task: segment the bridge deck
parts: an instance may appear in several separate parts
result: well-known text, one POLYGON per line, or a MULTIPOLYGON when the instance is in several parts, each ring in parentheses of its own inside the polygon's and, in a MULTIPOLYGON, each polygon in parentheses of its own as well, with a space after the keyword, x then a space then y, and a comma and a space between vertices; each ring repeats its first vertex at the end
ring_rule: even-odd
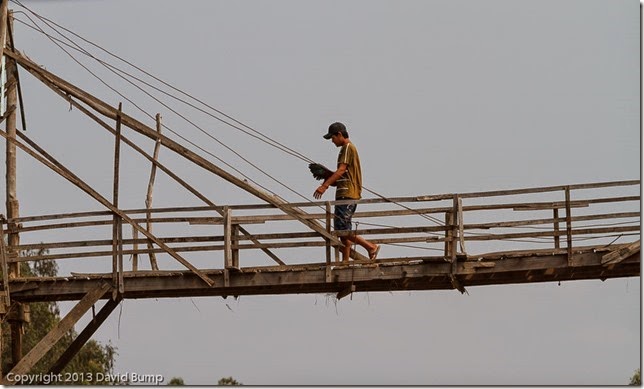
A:
MULTIPOLYGON (((231 296, 273 294, 336 293, 341 296, 349 292, 453 289, 459 285, 464 287, 487 285, 561 281, 639 276, 640 272, 639 250, 631 253, 617 264, 602 264, 602 258, 629 246, 622 244, 608 247, 587 247, 575 249, 569 262, 567 250, 541 250, 528 253, 520 251, 491 254, 477 258, 459 259, 454 272, 450 263, 441 258, 431 257, 384 259, 373 262, 365 261, 352 261, 348 264, 339 263, 333 266, 328 277, 326 263, 300 265, 242 268, 237 271, 229 271, 227 287, 223 269, 202 270, 214 281, 214 286, 208 286, 198 277, 190 271, 149 271, 125 272, 124 277, 125 290, 123 298, 147 298, 201 296, 231 296), (457 284, 452 281, 452 274, 457 284)), ((68 277, 14 279, 10 282, 12 299, 26 302, 50 300, 60 301, 80 299, 99 284, 112 281, 112 273, 100 274, 78 274, 68 277)))

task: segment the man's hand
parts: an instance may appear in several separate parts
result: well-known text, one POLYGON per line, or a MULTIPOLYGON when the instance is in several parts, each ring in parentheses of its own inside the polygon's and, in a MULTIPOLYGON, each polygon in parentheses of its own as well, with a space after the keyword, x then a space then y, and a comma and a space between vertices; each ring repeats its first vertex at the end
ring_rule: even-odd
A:
POLYGON ((316 190, 313 195, 316 199, 320 199, 325 192, 328 188, 328 186, 322 185, 321 184, 316 190))

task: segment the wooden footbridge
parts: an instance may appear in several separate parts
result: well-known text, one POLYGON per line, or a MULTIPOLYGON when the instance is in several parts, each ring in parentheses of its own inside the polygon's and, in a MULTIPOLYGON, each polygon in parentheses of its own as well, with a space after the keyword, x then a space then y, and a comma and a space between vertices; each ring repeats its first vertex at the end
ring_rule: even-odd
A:
MULTIPOLYGON (((354 292, 453 289, 463 293, 472 286, 627 277, 640 276, 640 181, 599 182, 471 193, 427 194, 411 197, 386 198, 381 196, 360 200, 355 220, 358 233, 383 246, 380 257, 373 261, 354 251, 350 262, 339 261, 340 240, 332 228, 332 207, 339 202, 288 202, 245 181, 161 132, 160 122, 153 128, 48 71, 15 50, 4 22, 0 39, 8 42, 4 50, 7 71, 5 120, 7 129, 0 132, 7 144, 7 209, 0 221, 0 263, 2 267, 2 288, 0 292, 0 314, 12 324, 13 375, 4 374, 3 383, 13 383, 11 377, 29 372, 36 362, 100 300, 107 301, 51 370, 58 373, 123 299, 200 296, 232 296, 270 294, 334 293, 339 299, 354 292), (16 131, 19 90, 18 66, 23 69, 114 136, 114 165, 113 192, 109 195, 101 194, 21 131, 16 131), (43 164, 96 201, 96 211, 19 216, 15 160, 18 150, 43 164), (217 205, 157 159, 162 148, 254 195, 259 201, 254 204, 217 205), (24 357, 21 350, 21 330, 28 317, 27 302, 79 300, 58 326, 24 357), (145 209, 124 209, 119 206, 120 153, 126 147, 150 161, 151 172, 145 209), (203 206, 152 207, 152 186, 157 170, 161 171, 203 202, 203 206), (26 277, 20 273, 20 262, 54 261, 74 270, 56 277, 26 277), (151 154, 125 134, 124 128, 144 137, 156 147, 151 154)), ((1 20, 8 20, 5 0, 1 20)))

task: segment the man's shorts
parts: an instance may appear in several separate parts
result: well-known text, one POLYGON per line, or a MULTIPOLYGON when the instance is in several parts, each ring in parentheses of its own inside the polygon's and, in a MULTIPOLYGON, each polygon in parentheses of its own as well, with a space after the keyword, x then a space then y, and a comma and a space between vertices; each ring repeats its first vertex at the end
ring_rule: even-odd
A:
POLYGON ((352 229, 351 222, 352 217, 356 210, 357 204, 343 204, 335 205, 334 218, 334 229, 337 231, 344 231, 352 229))

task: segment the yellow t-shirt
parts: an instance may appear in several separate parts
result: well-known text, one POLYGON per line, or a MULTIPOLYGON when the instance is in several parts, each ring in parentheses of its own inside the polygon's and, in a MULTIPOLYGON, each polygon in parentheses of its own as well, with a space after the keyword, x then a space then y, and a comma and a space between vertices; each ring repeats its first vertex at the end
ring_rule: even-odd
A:
POLYGON ((358 154, 357 149, 353 143, 349 143, 341 147, 337 162, 338 166, 343 163, 347 165, 347 169, 343 176, 336 181, 336 200, 343 199, 361 199, 362 181, 360 161, 358 154))

